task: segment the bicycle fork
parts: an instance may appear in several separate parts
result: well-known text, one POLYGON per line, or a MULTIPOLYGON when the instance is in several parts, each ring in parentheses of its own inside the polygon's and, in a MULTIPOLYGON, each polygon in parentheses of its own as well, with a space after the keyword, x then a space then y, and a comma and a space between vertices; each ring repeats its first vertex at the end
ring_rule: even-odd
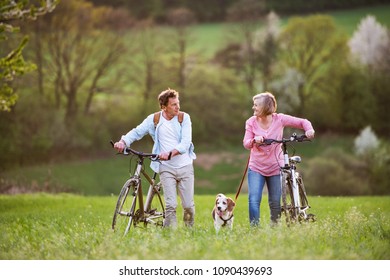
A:
POLYGON ((295 166, 291 166, 290 172, 291 176, 292 186, 292 192, 294 199, 294 208, 296 209, 296 213, 299 215, 301 212, 301 206, 300 208, 301 203, 299 193, 299 187, 297 183, 296 173, 295 170, 295 166))

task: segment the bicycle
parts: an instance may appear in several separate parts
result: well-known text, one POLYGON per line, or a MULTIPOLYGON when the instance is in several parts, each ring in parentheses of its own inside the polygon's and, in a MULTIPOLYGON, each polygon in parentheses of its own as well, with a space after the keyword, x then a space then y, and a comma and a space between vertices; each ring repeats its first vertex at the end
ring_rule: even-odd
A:
MULTIPOLYGON (((137 157, 136 162, 137 162, 134 173, 124 184, 118 197, 112 222, 112 229, 115 231, 123 231, 125 236, 129 231, 132 225, 135 227, 142 225, 146 228, 148 224, 162 227, 165 216, 165 210, 161 192, 162 184, 156 180, 157 173, 155 171, 152 177, 144 170, 144 160, 147 158, 153 161, 158 161, 158 155, 149 153, 145 153, 134 150, 127 146, 123 151, 123 155, 131 155, 137 157), (141 175, 149 184, 148 192, 144 201, 142 186, 142 180, 141 175)), ((110 144, 114 145, 113 140, 110 144)))
POLYGON ((288 143, 296 142, 311 141, 304 135, 299 136, 294 132, 291 137, 280 140, 272 139, 264 139, 263 144, 259 145, 270 145, 274 143, 281 145, 284 161, 284 165, 280 167, 282 194, 282 206, 281 208, 282 212, 285 216, 287 225, 297 222, 308 221, 315 221, 316 219, 314 214, 308 214, 307 211, 310 207, 306 193, 302 176, 297 170, 297 164, 302 161, 300 156, 296 155, 289 157, 288 150, 288 143))

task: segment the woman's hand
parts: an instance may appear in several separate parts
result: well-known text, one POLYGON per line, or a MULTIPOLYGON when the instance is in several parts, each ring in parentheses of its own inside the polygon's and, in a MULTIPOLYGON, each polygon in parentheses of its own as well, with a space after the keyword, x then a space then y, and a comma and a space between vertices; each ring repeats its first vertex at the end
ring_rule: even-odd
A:
POLYGON ((263 143, 264 139, 262 136, 255 136, 254 139, 254 143, 259 144, 263 143))
POLYGON ((311 130, 306 131, 305 133, 306 137, 308 137, 310 139, 314 138, 315 132, 312 128, 311 130))

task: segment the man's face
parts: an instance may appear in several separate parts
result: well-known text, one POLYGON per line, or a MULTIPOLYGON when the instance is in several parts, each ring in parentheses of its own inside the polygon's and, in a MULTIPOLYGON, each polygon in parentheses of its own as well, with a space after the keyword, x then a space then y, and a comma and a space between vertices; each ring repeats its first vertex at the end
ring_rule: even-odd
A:
POLYGON ((173 97, 168 99, 168 103, 166 107, 165 105, 165 108, 163 108, 168 116, 173 117, 178 115, 179 114, 180 106, 180 102, 178 98, 177 97, 173 97))

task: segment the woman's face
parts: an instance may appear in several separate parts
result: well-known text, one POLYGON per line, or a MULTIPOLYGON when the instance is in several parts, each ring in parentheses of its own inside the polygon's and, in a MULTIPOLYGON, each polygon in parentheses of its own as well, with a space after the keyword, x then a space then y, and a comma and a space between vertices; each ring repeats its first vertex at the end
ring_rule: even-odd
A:
POLYGON ((254 113, 252 114, 255 116, 260 117, 261 111, 262 111, 262 107, 259 99, 255 99, 257 100, 254 100, 252 110, 253 108, 254 113))

